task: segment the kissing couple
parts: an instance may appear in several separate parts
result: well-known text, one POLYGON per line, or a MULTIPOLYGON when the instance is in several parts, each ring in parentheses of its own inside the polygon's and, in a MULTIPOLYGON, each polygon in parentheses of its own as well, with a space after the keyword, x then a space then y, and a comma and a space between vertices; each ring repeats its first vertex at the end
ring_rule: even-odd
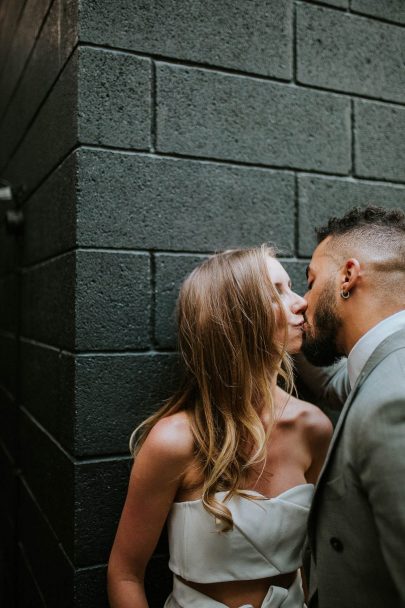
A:
POLYGON ((176 393, 134 431, 130 444, 134 459, 127 495, 108 565, 108 589, 111 608, 148 608, 144 587, 145 569, 167 520, 173 588, 164 608, 395 608, 405 607, 405 215, 400 211, 371 206, 356 208, 318 230, 318 243, 307 270, 308 288, 304 298, 293 291, 288 275, 269 246, 225 251, 208 258, 185 279, 178 298, 178 343, 185 376, 176 393), (342 409, 334 432, 329 418, 316 406, 296 398, 294 390, 294 364, 317 400, 342 409))

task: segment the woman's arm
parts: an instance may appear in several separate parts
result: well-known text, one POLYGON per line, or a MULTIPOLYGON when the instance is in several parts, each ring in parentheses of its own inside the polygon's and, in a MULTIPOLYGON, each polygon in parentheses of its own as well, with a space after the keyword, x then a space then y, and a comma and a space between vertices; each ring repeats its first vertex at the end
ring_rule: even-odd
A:
POLYGON ((185 472, 192 459, 193 451, 193 442, 187 419, 182 413, 160 420, 152 429, 139 452, 133 465, 126 499, 108 564, 108 593, 111 608, 147 608, 147 602, 144 590, 144 575, 146 566, 158 541, 160 534, 185 472))

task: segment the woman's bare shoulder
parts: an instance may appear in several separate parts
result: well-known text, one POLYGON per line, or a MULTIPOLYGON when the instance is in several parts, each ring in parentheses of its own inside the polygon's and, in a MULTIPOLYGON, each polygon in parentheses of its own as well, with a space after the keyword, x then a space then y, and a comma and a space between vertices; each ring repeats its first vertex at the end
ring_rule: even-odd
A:
POLYGON ((309 402, 291 396, 288 405, 286 413, 293 421, 296 427, 310 443, 315 443, 329 441, 333 433, 333 427, 330 420, 319 407, 309 402))
POLYGON ((176 462, 185 464, 193 458, 194 452, 194 441, 189 418, 186 412, 183 411, 161 418, 153 427, 149 433, 141 449, 146 450, 164 462, 176 462))

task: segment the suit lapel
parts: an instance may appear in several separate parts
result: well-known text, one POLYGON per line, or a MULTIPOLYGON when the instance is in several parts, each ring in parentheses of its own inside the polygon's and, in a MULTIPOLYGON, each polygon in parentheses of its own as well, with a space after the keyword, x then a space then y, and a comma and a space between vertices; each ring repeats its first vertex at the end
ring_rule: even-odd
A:
POLYGON ((332 455, 340 437, 344 422, 351 407, 358 391, 361 386, 376 366, 387 356, 396 350, 405 347, 405 330, 402 329, 387 337, 375 350, 369 358, 358 378, 344 405, 338 420, 329 448, 327 455, 315 488, 314 496, 309 515, 308 525, 310 534, 313 530, 313 523, 319 490, 324 482, 328 466, 331 460, 332 455))

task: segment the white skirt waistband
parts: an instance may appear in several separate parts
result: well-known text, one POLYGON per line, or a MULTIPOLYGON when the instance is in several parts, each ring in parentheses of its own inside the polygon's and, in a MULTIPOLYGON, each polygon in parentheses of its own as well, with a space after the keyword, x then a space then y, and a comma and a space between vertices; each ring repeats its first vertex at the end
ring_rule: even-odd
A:
MULTIPOLYGON (((195 590, 181 581, 174 575, 173 590, 164 605, 164 608, 227 608, 227 606, 195 590)), ((306 608, 304 601, 304 597, 300 573, 298 573, 292 585, 287 589, 277 586, 270 586, 268 591, 262 603, 261 608, 306 608)), ((244 604, 239 608, 252 608, 252 604, 244 604)))

